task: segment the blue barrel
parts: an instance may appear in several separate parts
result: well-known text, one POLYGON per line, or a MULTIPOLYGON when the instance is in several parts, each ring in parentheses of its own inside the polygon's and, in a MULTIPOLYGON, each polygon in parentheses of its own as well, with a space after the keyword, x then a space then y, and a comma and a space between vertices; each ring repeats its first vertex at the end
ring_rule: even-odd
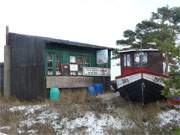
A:
POLYGON ((89 86, 88 89, 88 93, 92 96, 96 96, 96 91, 94 87, 95 86, 89 86))
POLYGON ((60 98, 60 90, 56 87, 52 87, 50 90, 50 100, 54 101, 58 101, 60 98))
POLYGON ((180 100, 180 96, 178 96, 174 98, 177 100, 180 100))
POLYGON ((96 93, 98 93, 103 94, 104 92, 104 88, 102 83, 96 83, 98 84, 94 84, 94 86, 96 93))

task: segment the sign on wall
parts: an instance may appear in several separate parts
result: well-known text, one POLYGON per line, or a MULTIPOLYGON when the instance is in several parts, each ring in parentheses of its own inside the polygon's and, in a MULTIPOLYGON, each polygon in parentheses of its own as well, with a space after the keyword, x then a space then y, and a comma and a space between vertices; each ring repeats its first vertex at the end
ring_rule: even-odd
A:
POLYGON ((101 51, 97 51, 96 56, 97 54, 97 64, 104 64, 108 63, 108 50, 99 50, 101 51))
POLYGON ((110 68, 106 68, 92 67, 83 67, 83 75, 86 76, 110 76, 110 68))
POLYGON ((78 71, 78 65, 76 64, 70 64, 70 71, 78 71))
POLYGON ((70 63, 76 63, 76 57, 74 56, 70 56, 70 63))

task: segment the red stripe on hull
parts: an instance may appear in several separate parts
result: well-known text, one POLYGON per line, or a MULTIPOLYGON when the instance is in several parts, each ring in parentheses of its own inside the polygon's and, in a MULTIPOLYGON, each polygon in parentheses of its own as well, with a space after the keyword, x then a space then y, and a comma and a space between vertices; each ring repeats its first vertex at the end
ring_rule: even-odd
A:
POLYGON ((121 76, 117 76, 116 79, 122 78, 128 76, 140 73, 145 73, 157 76, 162 77, 168 78, 168 75, 162 74, 164 73, 159 73, 155 72, 148 68, 132 68, 134 69, 130 68, 125 68, 124 67, 123 72, 121 76))

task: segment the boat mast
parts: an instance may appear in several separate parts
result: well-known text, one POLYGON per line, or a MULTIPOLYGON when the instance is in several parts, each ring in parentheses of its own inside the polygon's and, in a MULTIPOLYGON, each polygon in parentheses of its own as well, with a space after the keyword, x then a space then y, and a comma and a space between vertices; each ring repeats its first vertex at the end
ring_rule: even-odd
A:
MULTIPOLYGON (((143 78, 143 74, 141 72, 141 81, 142 79, 141 84, 141 91, 142 93, 141 92, 142 96, 142 106, 144 106, 144 85, 143 78)), ((142 42, 140 45, 140 68, 142 68, 142 63, 143 65, 142 60, 142 55, 143 57, 142 52, 142 42)))

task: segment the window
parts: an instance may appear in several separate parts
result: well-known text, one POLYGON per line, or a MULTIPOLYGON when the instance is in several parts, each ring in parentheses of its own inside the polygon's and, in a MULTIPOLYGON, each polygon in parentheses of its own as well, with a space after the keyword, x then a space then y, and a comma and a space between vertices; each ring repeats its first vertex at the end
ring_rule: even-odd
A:
POLYGON ((123 57, 124 61, 124 67, 130 67, 131 65, 131 58, 130 54, 124 54, 124 59, 123 57))
POLYGON ((75 67, 71 69, 75 69, 76 64, 78 68, 77 71, 73 70, 71 70, 71 75, 83 75, 83 67, 87 67, 90 66, 90 62, 88 57, 86 56, 70 56, 70 65, 71 63, 72 67, 75 67))
POLYGON ((55 75, 61 75, 61 66, 60 57, 57 55, 55 55, 55 75))
POLYGON ((77 59, 77 64, 79 65, 78 74, 78 75, 82 75, 83 73, 83 67, 87 67, 91 65, 90 64, 88 58, 89 57, 82 56, 78 56, 77 59))
POLYGON ((135 53, 134 56, 134 64, 138 66, 141 66, 142 64, 142 66, 146 64, 147 64, 148 60, 147 62, 147 53, 145 52, 137 52, 139 53, 135 53))
POLYGON ((47 54, 47 75, 61 75, 61 59, 59 58, 61 58, 58 53, 54 53, 50 52, 48 53, 47 54))
POLYGON ((47 75, 53 75, 53 59, 52 54, 48 54, 47 59, 48 66, 47 67, 47 75))

